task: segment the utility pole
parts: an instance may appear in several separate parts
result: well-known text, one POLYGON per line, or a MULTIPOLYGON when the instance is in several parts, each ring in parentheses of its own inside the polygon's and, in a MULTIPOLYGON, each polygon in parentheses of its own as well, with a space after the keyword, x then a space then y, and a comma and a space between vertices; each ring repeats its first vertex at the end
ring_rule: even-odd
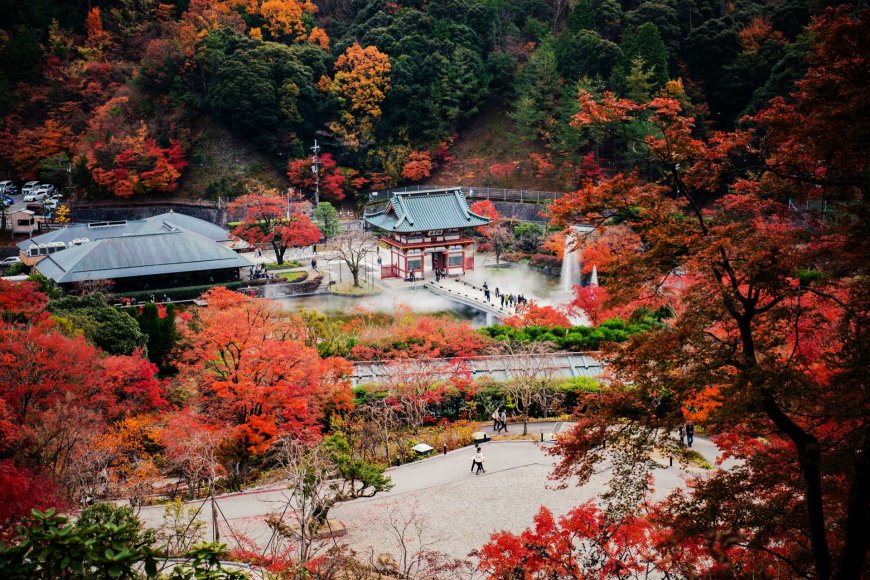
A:
POLYGON ((319 169, 322 164, 319 159, 319 154, 320 148, 315 138, 314 145, 311 149, 313 152, 311 169, 315 177, 315 187, 314 208, 316 209, 319 204, 319 182, 320 180, 319 169))

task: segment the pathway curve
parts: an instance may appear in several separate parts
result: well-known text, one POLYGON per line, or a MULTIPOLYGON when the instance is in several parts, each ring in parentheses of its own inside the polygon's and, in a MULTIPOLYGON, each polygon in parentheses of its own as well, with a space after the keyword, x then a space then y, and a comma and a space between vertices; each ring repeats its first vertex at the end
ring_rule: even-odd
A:
MULTIPOLYGON (((423 543, 433 542, 431 547, 454 557, 463 557, 486 542, 492 532, 502 529, 518 532, 528 526, 542 504, 559 516, 584 501, 598 497, 604 490, 610 474, 606 467, 584 486, 556 490, 548 478, 553 466, 553 458, 544 451, 551 445, 525 441, 497 441, 484 444, 487 473, 477 476, 470 472, 473 447, 468 447, 388 470, 395 487, 389 492, 339 505, 330 512, 331 517, 341 520, 347 527, 348 535, 340 540, 361 553, 395 553, 397 543, 388 526, 390 517, 401 519, 413 516, 422 524, 423 543)), ((245 535, 257 543, 264 544, 271 533, 263 521, 266 515, 281 509, 286 498, 283 485, 276 485, 218 497, 216 501, 222 540, 235 547, 229 533, 230 529, 245 535)), ((685 476, 703 473, 700 469, 662 466, 654 471, 655 498, 662 498, 673 489, 685 485, 685 476)), ((163 507, 143 507, 140 516, 149 527, 157 527, 161 522, 163 507)), ((200 509, 199 520, 211 522, 211 502, 200 500, 189 505, 200 509)), ((706 456, 716 451, 708 441, 696 439, 700 451, 706 456)), ((535 424, 543 428, 548 424, 535 424)))

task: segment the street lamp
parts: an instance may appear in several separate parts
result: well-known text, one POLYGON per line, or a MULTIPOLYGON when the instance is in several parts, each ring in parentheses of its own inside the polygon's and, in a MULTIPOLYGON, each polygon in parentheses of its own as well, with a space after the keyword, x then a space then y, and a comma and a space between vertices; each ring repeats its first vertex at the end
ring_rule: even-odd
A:
POLYGON ((314 207, 316 208, 319 204, 319 182, 320 178, 319 173, 319 169, 322 164, 319 159, 319 155, 320 147, 315 139, 314 145, 311 149, 313 152, 311 170, 315 177, 315 190, 314 207))

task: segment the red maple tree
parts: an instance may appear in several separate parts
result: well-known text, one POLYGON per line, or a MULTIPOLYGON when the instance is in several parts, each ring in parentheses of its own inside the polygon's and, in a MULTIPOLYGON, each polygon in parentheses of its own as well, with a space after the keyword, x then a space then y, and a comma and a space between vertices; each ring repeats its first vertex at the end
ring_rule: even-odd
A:
POLYGON ((183 332, 191 344, 181 364, 182 374, 196 379, 199 385, 202 411, 211 423, 226 425, 238 445, 237 458, 246 465, 251 456, 265 452, 277 437, 288 434, 303 440, 319 439, 324 409, 346 409, 349 399, 349 364, 341 358, 321 359, 316 350, 293 338, 297 333, 294 320, 275 303, 255 299, 218 287, 203 295, 209 308, 198 310, 183 332))
POLYGON ((274 251, 278 264, 283 264, 286 250, 292 247, 306 247, 317 243, 322 236, 320 231, 310 220, 304 209, 304 204, 297 198, 290 199, 281 196, 277 190, 265 187, 259 184, 247 184, 248 192, 234 200, 228 207, 228 213, 240 221, 231 233, 251 244, 269 244, 274 251))
MULTIPOLYGON (((338 166, 332 155, 328 153, 322 153, 319 157, 320 165, 318 171, 320 178, 319 186, 322 199, 333 201, 341 201, 345 196, 344 190, 347 180, 347 176, 338 166)), ((316 185, 315 175, 312 171, 311 158, 303 158, 289 161, 287 175, 291 183, 298 189, 314 192, 316 185)))
MULTIPOLYGON (((609 389, 589 396, 576 428, 556 444, 562 456, 556 475, 589 480, 605 442, 608 450, 631 449, 635 463, 654 433, 667 433, 693 415, 741 465, 697 481, 690 493, 672 496, 656 521, 669 529, 675 543, 706 543, 712 558, 730 551, 731 574, 769 574, 774 561, 794 575, 859 577, 870 539, 866 506, 870 464, 866 451, 870 438, 863 371, 868 363, 864 346, 868 313, 867 237, 859 232, 868 180, 867 140, 859 136, 868 123, 862 79, 869 75, 870 10, 855 14, 836 8, 814 22, 810 69, 788 100, 778 99, 736 131, 702 135, 677 100, 661 97, 640 104, 606 93, 600 98, 581 92, 575 126, 592 126, 611 135, 624 137, 623 124, 643 122, 648 136, 634 142, 656 160, 664 178, 648 183, 636 174, 617 174, 554 202, 554 214, 565 222, 624 222, 640 237, 643 245, 624 248, 611 264, 608 288, 611 303, 667 304, 671 293, 681 301, 675 318, 667 325, 608 348, 613 378, 609 389), (833 213, 814 201, 822 197, 838 209, 833 213), (609 427, 621 424, 617 438, 609 427)), ((639 501, 648 483, 643 473, 632 493, 624 480, 619 487, 624 497, 639 501)))

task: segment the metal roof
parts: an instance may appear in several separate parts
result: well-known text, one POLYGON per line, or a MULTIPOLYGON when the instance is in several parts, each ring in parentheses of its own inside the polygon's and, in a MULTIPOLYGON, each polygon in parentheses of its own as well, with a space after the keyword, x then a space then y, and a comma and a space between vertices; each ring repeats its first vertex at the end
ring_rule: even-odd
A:
POLYGON ((58 283, 67 283, 91 280, 113 279, 154 275, 246 267, 254 265, 251 261, 203 236, 180 229, 174 229, 161 232, 106 238, 97 240, 48 255, 35 266, 37 271, 58 283))
POLYGON ((411 192, 392 192, 390 200, 386 207, 381 211, 365 217, 369 224, 382 230, 407 233, 444 229, 453 229, 477 227, 488 224, 491 219, 471 212, 464 195, 459 188, 451 190, 442 190, 411 192))
POLYGON ((231 237, 228 231, 213 223, 183 214, 170 211, 150 218, 135 220, 119 220, 74 224, 19 242, 16 246, 25 254, 30 246, 55 242, 68 244, 74 240, 86 238, 91 241, 108 238, 179 230, 183 230, 194 233, 216 242, 231 242, 231 237))
MULTIPOLYGON (((604 362, 590 354, 578 353, 557 352, 540 356, 546 359, 554 377, 585 377, 602 380, 604 373, 604 362)), ((473 379, 486 376, 496 380, 508 380, 513 376, 521 363, 509 355, 468 358, 464 360, 473 379)), ((353 385, 384 383, 393 370, 388 361, 366 361, 354 363, 354 372, 352 378, 353 385)), ((436 369, 445 363, 448 359, 431 359, 424 364, 436 369)))

